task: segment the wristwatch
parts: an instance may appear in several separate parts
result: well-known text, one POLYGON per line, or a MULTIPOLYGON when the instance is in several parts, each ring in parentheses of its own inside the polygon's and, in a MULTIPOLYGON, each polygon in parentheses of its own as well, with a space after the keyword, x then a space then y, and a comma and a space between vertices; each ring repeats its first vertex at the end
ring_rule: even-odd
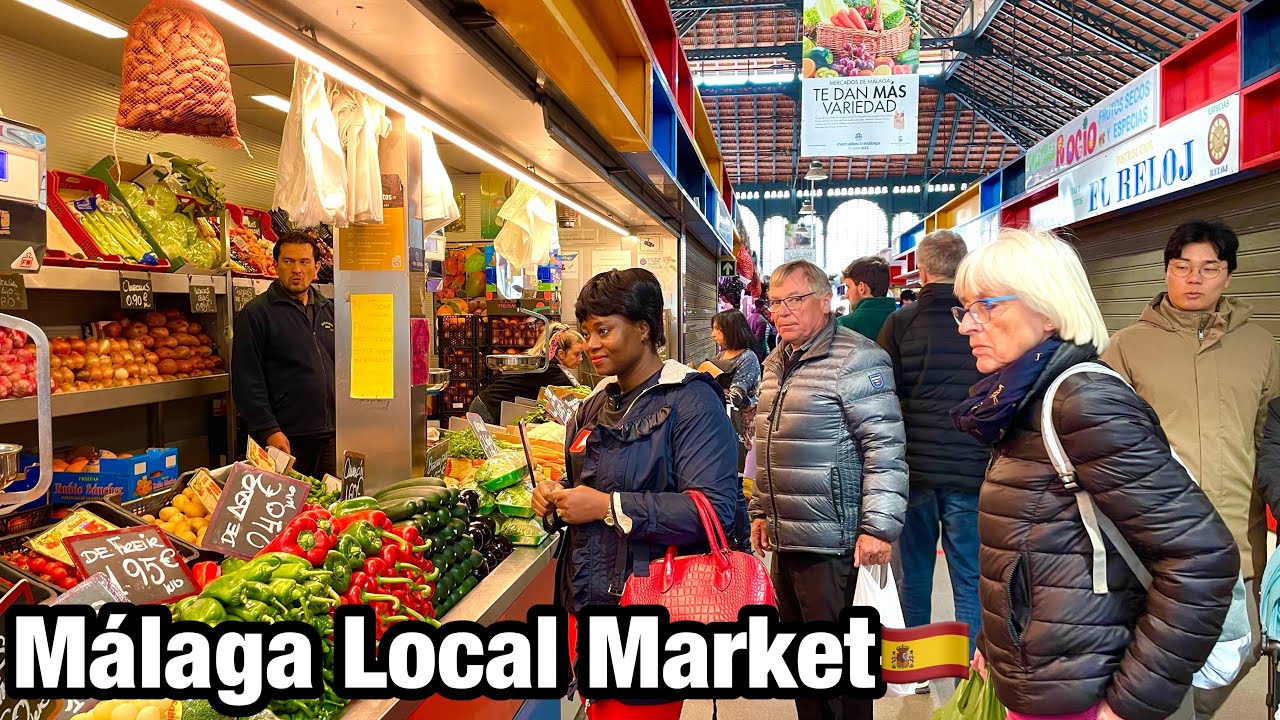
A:
POLYGON ((610 497, 610 501, 603 521, 606 526, 611 527, 615 527, 615 521, 612 504, 612 497, 610 497))

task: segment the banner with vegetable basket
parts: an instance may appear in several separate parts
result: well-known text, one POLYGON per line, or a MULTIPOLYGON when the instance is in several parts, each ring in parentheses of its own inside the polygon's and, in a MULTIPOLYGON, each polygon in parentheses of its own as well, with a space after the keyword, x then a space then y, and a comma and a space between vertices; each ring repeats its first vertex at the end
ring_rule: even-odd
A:
POLYGON ((918 149, 919 58, 921 23, 919 0, 805 0, 802 59, 801 152, 805 157, 915 154, 918 149))

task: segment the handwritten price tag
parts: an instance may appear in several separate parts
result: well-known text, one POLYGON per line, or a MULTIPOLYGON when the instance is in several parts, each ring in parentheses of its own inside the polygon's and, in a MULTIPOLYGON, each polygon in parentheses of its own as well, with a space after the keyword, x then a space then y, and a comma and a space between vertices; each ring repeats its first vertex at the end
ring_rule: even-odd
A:
POLYGON ((363 495, 365 463, 365 454, 347 451, 344 454, 344 463, 341 499, 346 500, 354 499, 363 495))
POLYGON ((128 278, 121 274, 120 279, 120 298, 121 308, 125 310, 152 310, 155 306, 152 286, 150 278, 128 278))
POLYGON ((2 274, 0 278, 0 310, 24 310, 28 309, 25 282, 22 275, 2 274))
POLYGON ((483 451, 487 458, 493 458, 499 453, 499 449, 486 424, 482 418, 476 413, 467 413, 466 419, 472 428, 483 451))
POLYGON ((140 527, 115 530, 63 539, 64 546, 82 575, 86 577, 102 572, 126 593, 130 602, 137 604, 168 603, 200 592, 188 567, 161 529, 154 527, 140 527))
POLYGON ((243 310, 256 296, 256 289, 251 285, 235 285, 233 288, 233 312, 237 314, 243 310))
POLYGON ((212 285, 202 285, 192 284, 189 288, 189 297, 192 314, 205 314, 216 313, 217 311, 214 289, 212 285))
POLYGON ((251 558, 268 545, 300 511, 310 489, 309 483, 276 474, 241 462, 232 466, 209 524, 201 546, 246 559, 251 558))
POLYGON ((576 408, 576 403, 571 405, 552 391, 548 390, 546 394, 547 408, 549 413, 559 424, 567 426, 569 422, 572 418, 576 408))

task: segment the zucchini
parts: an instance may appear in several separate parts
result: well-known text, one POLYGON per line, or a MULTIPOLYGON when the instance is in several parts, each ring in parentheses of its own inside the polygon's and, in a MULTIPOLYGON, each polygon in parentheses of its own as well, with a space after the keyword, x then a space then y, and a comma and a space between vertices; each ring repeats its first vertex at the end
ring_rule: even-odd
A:
POLYGON ((469 516, 469 509, 467 505, 462 503, 459 503, 454 505, 450 512, 451 518, 457 518, 466 520, 469 516))
POLYGON ((374 497, 380 500, 384 499, 383 496, 397 490, 413 487, 426 487, 447 488, 447 484, 442 480, 438 478, 424 477, 419 477, 406 480, 395 483, 384 488, 375 493, 374 497))
POLYGON ((393 523, 402 520, 409 518, 419 511, 420 504, 422 501, 418 498, 403 498, 405 499, 388 500, 380 503, 379 508, 393 523))
POLYGON ((413 498, 427 499, 429 503, 428 507, 433 510, 443 505, 449 496, 448 491, 440 488, 433 488, 422 487, 418 488, 403 488, 386 494, 378 499, 380 503, 389 501, 413 498))

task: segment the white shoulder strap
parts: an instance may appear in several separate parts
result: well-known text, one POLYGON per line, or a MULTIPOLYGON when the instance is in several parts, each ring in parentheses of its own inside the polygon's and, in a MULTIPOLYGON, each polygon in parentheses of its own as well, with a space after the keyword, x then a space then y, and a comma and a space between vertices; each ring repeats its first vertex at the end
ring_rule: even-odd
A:
POLYGON ((1152 577, 1118 529, 1097 507, 1091 495, 1077 485, 1075 469, 1065 452, 1057 435, 1052 416, 1054 397, 1060 385, 1070 376, 1085 372, 1102 374, 1117 378, 1127 386, 1128 382, 1112 369, 1095 362, 1087 362, 1072 366, 1055 379, 1046 392, 1042 406, 1041 431, 1045 446, 1055 470, 1067 489, 1074 493, 1078 508, 1092 547, 1092 561, 1093 593, 1098 594, 1107 594, 1106 549, 1101 536, 1106 535, 1144 587, 1151 586, 1152 577))

